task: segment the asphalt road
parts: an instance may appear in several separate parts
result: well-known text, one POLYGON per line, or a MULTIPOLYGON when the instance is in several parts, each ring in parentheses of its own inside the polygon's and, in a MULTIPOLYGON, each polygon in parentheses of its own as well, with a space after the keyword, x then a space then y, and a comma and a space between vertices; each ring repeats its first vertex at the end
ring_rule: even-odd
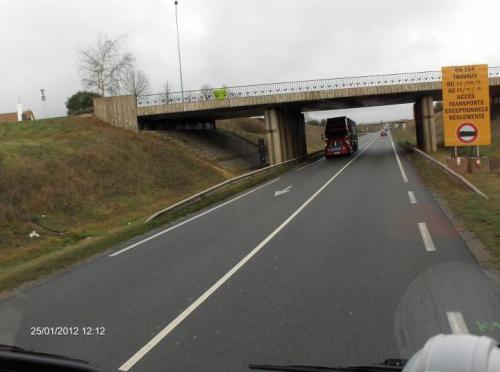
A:
POLYGON ((361 139, 360 150, 355 156, 317 161, 305 167, 296 169, 212 209, 187 217, 182 221, 117 247, 93 261, 66 272, 0 302, 0 342, 80 358, 110 370, 151 371, 246 371, 249 363, 304 364, 337 366, 379 362, 387 358, 407 357, 421 348, 428 338, 439 333, 463 332, 500 338, 500 297, 463 242, 410 165, 402 158, 403 176, 389 138, 370 133, 361 139), (32 336, 32 327, 57 327, 103 327, 105 335, 83 335, 63 336, 32 336), (162 234, 139 244, 134 244, 157 233, 162 234))

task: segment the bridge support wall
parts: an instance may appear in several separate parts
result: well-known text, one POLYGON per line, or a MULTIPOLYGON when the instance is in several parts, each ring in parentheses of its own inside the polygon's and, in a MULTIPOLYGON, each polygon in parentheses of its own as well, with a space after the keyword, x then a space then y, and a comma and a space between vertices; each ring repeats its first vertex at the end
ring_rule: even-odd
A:
POLYGON ((428 96, 418 98, 416 103, 414 105, 414 114, 416 130, 417 146, 420 150, 427 152, 435 152, 437 149, 437 145, 434 115, 433 97, 428 96))
POLYGON ((304 116, 299 109, 279 108, 265 109, 265 124, 267 131, 267 140, 268 158, 271 165, 295 158, 307 155, 305 132, 305 123, 304 116))
POLYGON ((114 126, 119 127, 137 132, 139 129, 137 117, 137 106, 136 97, 132 95, 125 96, 118 96, 98 98, 93 99, 94 114, 97 118, 114 126))

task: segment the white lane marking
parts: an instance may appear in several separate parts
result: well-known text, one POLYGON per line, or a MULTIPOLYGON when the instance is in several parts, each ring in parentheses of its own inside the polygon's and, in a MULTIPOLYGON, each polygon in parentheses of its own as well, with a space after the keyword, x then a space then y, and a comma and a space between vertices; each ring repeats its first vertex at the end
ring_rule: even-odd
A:
POLYGON ((417 204, 417 201, 413 191, 408 191, 408 193, 409 199, 411 204, 417 204))
POLYGON ((199 218, 218 209, 231 203, 256 191, 265 187, 279 180, 279 178, 277 178, 263 185, 257 187, 245 193, 212 208, 188 219, 168 228, 153 235, 140 241, 126 247, 120 250, 109 255, 109 257, 114 257, 138 246, 157 237, 169 232, 181 226, 199 218))
POLYGON ((389 132, 389 135, 391 143, 400 171, 404 182, 407 183, 408 181, 408 179, 401 162, 397 152, 393 141, 391 132, 389 132))
POLYGON ((239 262, 189 306, 147 343, 119 368, 120 371, 127 371, 131 368, 184 320, 206 300, 211 295, 228 280, 255 255, 271 240, 282 230, 310 203, 353 162, 373 143, 376 138, 374 138, 368 145, 335 174, 324 184, 267 237, 261 242, 239 262))
POLYGON ((315 164, 320 161, 324 160, 325 158, 323 157, 319 159, 303 166, 297 169, 296 171, 299 171, 315 164))
POLYGON ((450 326, 451 329, 453 334, 469 334, 469 331, 462 315, 460 312, 447 312, 447 315, 450 326))
POLYGON ((426 251, 431 252, 436 251, 436 249, 432 240, 432 238, 425 222, 419 222, 418 225, 422 239, 423 240, 426 251))
POLYGON ((285 189, 281 190, 278 190, 274 192, 274 197, 290 192, 293 186, 291 185, 289 187, 288 185, 285 189))

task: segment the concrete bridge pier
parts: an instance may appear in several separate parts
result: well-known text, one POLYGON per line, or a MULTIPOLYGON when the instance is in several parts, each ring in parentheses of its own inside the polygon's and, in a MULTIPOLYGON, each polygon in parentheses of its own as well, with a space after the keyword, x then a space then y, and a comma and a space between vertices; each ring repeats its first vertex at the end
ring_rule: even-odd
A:
POLYGON ((414 105, 414 116, 416 129, 417 145, 419 149, 428 153, 437 151, 437 144, 434 117, 433 96, 425 96, 417 99, 417 101, 414 105))
POLYGON ((299 109, 281 108, 271 108, 265 110, 264 114, 265 120, 265 125, 267 132, 267 144, 269 164, 275 164, 295 158, 307 155, 305 131, 305 121, 304 116, 299 109))

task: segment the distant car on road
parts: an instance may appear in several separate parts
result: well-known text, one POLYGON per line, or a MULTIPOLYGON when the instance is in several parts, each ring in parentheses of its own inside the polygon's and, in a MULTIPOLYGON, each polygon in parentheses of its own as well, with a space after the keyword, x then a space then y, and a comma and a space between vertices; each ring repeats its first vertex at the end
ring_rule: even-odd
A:
POLYGON ((356 123, 351 119, 344 116, 342 117, 336 117, 327 119, 324 136, 323 138, 326 142, 325 147, 325 157, 328 158, 339 155, 349 155, 358 150, 358 139, 356 127, 356 123))
POLYGON ((382 131, 380 135, 383 136, 387 136, 387 132, 386 131, 382 131))

